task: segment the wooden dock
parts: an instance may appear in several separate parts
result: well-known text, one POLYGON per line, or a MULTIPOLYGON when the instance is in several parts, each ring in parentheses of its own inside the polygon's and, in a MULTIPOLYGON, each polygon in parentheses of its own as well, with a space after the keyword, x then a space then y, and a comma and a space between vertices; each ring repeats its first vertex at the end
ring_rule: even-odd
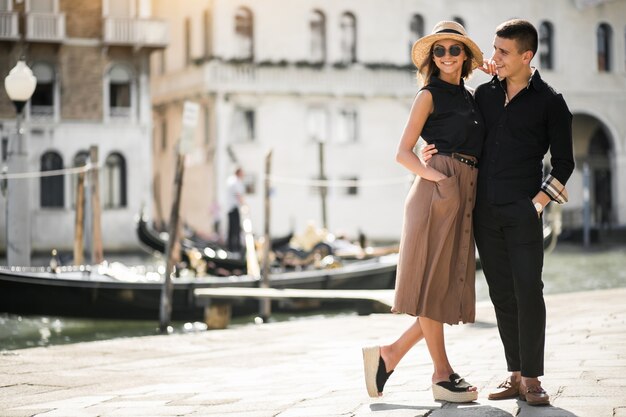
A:
POLYGON ((248 299, 291 300, 314 300, 330 302, 334 301, 339 302, 351 301, 368 303, 369 308, 360 309, 359 313, 366 314, 373 312, 388 312, 393 302, 394 290, 353 290, 301 289, 253 288, 222 287, 218 288, 206 288, 193 290, 197 304, 205 306, 205 321, 210 328, 226 328, 230 320, 231 311, 229 302, 224 300, 248 299))

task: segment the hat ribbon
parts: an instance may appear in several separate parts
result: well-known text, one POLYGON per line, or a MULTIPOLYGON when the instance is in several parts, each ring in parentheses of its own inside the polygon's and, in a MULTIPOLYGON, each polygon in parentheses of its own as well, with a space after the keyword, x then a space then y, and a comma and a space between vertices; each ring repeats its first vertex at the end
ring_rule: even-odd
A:
POLYGON ((452 29, 443 29, 438 31, 437 30, 436 34, 443 33, 452 33, 457 34, 463 36, 465 36, 462 33, 456 30, 452 29))

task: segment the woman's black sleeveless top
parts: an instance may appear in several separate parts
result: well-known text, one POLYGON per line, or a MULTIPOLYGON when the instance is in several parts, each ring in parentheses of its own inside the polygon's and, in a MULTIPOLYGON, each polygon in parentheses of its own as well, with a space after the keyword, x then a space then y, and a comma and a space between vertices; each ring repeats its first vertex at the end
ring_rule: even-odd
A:
POLYGON ((460 153, 480 158, 485 132, 484 122, 471 93, 465 88, 463 80, 457 85, 451 84, 433 76, 428 84, 422 88, 428 90, 432 96, 434 109, 428 118, 422 130, 421 136, 428 144, 434 144, 440 153, 460 153))

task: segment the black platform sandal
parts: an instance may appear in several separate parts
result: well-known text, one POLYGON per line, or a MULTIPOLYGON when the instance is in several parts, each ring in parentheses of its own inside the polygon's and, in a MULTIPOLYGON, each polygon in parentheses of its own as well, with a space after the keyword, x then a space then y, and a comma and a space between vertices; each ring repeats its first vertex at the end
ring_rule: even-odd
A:
POLYGON ((364 372, 367 391, 370 397, 377 398, 382 395, 384 386, 390 376, 394 371, 387 372, 385 363, 380 353, 380 347, 378 346, 363 348, 364 372))
POLYGON ((434 399, 440 401, 444 401, 456 403, 462 403, 475 401, 478 397, 478 391, 468 391, 472 386, 457 374, 454 373, 449 376, 449 381, 442 381, 432 385, 432 390, 434 399))

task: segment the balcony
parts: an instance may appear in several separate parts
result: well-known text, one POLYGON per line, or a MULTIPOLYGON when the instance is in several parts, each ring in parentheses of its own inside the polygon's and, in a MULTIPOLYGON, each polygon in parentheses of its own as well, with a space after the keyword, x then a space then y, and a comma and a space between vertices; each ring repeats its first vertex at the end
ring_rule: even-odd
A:
POLYGON ((57 43, 62 42, 65 38, 65 15, 61 13, 28 13, 26 17, 26 39, 29 41, 57 43))
POLYGON ((414 73, 410 71, 394 69, 382 69, 376 70, 357 65, 347 68, 336 68, 329 66, 320 69, 308 68, 300 68, 293 65, 268 67, 251 64, 235 64, 214 60, 200 66, 187 68, 180 72, 165 75, 152 80, 152 96, 155 103, 183 97, 194 92, 241 93, 299 95, 324 95, 347 96, 412 98, 417 90, 417 84, 414 73))
POLYGON ((168 27, 166 22, 152 19, 116 18, 109 17, 104 19, 104 43, 111 45, 116 45, 133 46, 137 48, 165 48, 168 43, 168 27))
POLYGON ((11 11, 0 11, 0 40, 15 40, 19 39, 18 20, 18 13, 11 11))

